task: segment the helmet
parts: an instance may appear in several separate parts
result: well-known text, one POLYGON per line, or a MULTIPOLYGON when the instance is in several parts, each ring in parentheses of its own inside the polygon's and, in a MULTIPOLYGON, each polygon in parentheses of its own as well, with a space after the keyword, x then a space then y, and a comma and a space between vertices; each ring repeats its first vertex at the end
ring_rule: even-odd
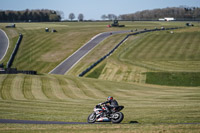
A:
POLYGON ((106 99, 108 100, 106 101, 113 100, 113 97, 111 96, 110 96, 106 99))

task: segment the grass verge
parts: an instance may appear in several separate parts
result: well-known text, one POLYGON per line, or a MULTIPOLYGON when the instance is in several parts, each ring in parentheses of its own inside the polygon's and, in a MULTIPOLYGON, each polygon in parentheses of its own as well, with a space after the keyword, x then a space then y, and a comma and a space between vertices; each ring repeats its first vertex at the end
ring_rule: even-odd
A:
POLYGON ((199 71, 198 73, 181 72, 183 73, 177 72, 147 72, 146 75, 147 75, 146 78, 146 83, 153 84, 163 85, 174 86, 200 86, 200 75, 199 71))

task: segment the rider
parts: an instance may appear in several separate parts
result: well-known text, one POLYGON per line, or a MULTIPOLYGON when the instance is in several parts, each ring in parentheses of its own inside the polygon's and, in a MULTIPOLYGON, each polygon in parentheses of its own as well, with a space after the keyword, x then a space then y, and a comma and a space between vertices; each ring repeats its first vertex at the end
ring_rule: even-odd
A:
POLYGON ((106 110, 109 115, 110 114, 112 113, 111 110, 117 107, 118 107, 118 103, 115 99, 114 100, 112 96, 110 96, 108 97, 106 102, 100 103, 101 104, 106 104, 107 109, 106 107, 106 110), (107 105, 108 104, 109 102, 109 105, 107 105))

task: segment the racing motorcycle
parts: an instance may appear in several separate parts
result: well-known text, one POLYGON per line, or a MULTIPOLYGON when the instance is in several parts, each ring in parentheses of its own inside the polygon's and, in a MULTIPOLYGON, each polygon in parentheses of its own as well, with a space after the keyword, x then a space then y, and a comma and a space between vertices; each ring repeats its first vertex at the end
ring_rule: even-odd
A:
POLYGON ((89 115, 87 120, 89 124, 90 123, 101 122, 106 122, 119 123, 123 120, 124 116, 125 115, 121 112, 120 111, 125 107, 123 106, 118 106, 112 109, 111 108, 111 113, 107 113, 106 108, 107 110, 107 106, 104 103, 103 105, 99 104, 95 106, 93 112, 89 115))

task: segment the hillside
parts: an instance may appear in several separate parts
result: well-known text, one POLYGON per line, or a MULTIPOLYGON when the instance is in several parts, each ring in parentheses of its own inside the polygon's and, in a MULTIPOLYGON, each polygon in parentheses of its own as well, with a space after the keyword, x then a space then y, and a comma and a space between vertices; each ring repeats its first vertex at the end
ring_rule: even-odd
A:
POLYGON ((13 124, 0 124, 0 131, 5 132, 91 132, 99 131, 124 132, 162 132, 166 131, 171 132, 199 132, 200 106, 200 92, 199 87, 181 87, 153 85, 146 84, 146 72, 166 72, 170 71, 175 72, 199 72, 199 23, 194 23, 196 27, 186 28, 175 30, 173 35, 168 31, 164 31, 142 34, 130 37, 120 48, 108 58, 101 63, 85 77, 80 78, 77 75, 84 70, 98 59, 108 53, 126 34, 122 34, 114 35, 105 40, 79 62, 70 72, 65 75, 52 75, 47 73, 84 44, 97 34, 101 32, 119 30, 142 30, 145 28, 149 29, 162 26, 169 27, 184 26, 186 22, 172 22, 168 23, 154 22, 120 22, 127 26, 124 28, 105 28, 109 22, 99 22, 95 23, 16 23, 17 29, 4 29, 6 23, 0 24, 0 28, 5 30, 10 40, 10 47, 5 59, 1 63, 7 61, 16 41, 18 37, 18 33, 22 33, 24 37, 13 66, 23 70, 34 70, 38 71, 39 75, 25 75, 21 74, 11 75, 0 75, 0 119, 51 121, 82 122, 86 122, 87 117, 92 111, 94 106, 99 103, 105 101, 108 96, 112 96, 117 99, 120 105, 126 106, 122 111, 125 115, 123 124, 117 125, 112 124, 78 125, 35 125, 13 124), (58 30, 58 33, 47 33, 43 30, 47 27, 58 30), (140 124, 129 124, 131 121, 140 124), (182 45, 183 47, 178 50, 182 45))
MULTIPOLYGON (((7 33, 10 40, 10 46, 8 52, 5 59, 1 61, 5 64, 8 60, 11 53, 18 38, 18 33, 22 33, 24 36, 17 55, 15 59, 12 67, 16 67, 20 70, 34 70, 40 73, 49 73, 53 69, 61 62, 68 57, 74 52, 96 35, 102 32, 114 31, 119 30, 131 30, 129 29, 136 30, 134 29, 142 30, 145 28, 149 29, 163 26, 167 27, 184 26, 184 23, 171 23, 149 22, 121 22, 121 24, 125 24, 127 26, 123 28, 109 28, 105 27, 112 22, 94 22, 96 23, 88 22, 82 22, 76 23, 64 22, 62 23, 17 23, 15 28, 5 28, 5 26, 9 24, 5 23, 1 23, 0 27, 7 33), (47 26, 50 30, 55 29, 59 32, 53 33, 44 31, 47 26)), ((123 36, 111 44, 110 49, 116 45, 117 41, 124 37, 123 36)), ((94 57, 92 60, 94 61, 99 57, 94 57)), ((102 51, 102 55, 104 55, 106 51, 102 51)), ((81 65, 89 65, 84 63, 81 65)), ((84 67, 80 68, 84 70, 84 67)))
MULTIPOLYGON (((173 31, 172 35, 170 31, 161 31, 144 34, 129 37, 127 41, 108 59, 96 68, 97 69, 101 67, 101 71, 97 78, 109 80, 114 81, 123 81, 132 82, 145 83, 146 79, 146 72, 183 72, 187 72, 194 73, 200 71, 199 66, 200 62, 199 61, 199 55, 200 51, 199 46, 200 30, 198 26, 193 28, 186 28, 173 31)), ((94 69, 87 77, 92 77, 93 73, 97 73, 94 69)))
POLYGON ((124 114, 126 115, 124 123, 135 120, 142 124, 149 123, 192 123, 199 122, 200 117, 198 112, 199 108, 200 98, 199 88, 173 87, 150 86, 148 85, 132 84, 112 82, 101 80, 65 76, 47 75, 40 75, 36 76, 28 75, 22 75, 0 75, 0 93, 1 91, 0 99, 0 115, 0 119, 21 119, 26 120, 69 121, 86 121, 87 116, 92 110, 94 105, 100 102, 105 101, 107 96, 111 95, 117 99, 121 105, 125 105, 124 114))
MULTIPOLYGON (((1 27, 7 32, 8 36, 11 41, 11 46, 9 50, 11 52, 19 33, 23 33, 24 37, 20 46, 19 50, 12 67, 16 67, 23 70, 35 70, 41 73, 48 73, 60 63, 93 37, 97 34, 102 32, 110 30, 105 27, 107 26, 100 23, 78 23, 78 26, 74 23, 17 23, 15 29, 7 29, 3 27, 8 24, 4 23, 1 27), (47 26, 50 30, 55 29, 59 32, 53 33, 44 31, 47 26)), ((7 62, 9 57, 9 53, 7 57, 1 62, 7 62)))

